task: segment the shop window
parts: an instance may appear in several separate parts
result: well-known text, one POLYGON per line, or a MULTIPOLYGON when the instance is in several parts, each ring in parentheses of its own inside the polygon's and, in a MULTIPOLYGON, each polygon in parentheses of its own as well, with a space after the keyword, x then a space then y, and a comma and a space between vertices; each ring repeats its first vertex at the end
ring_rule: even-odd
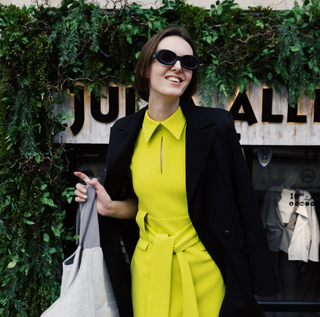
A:
POLYGON ((278 304, 296 304, 287 312, 277 312, 276 307, 273 312, 266 313, 266 316, 289 317, 315 316, 310 313, 297 312, 297 304, 307 307, 306 311, 319 311, 319 305, 311 305, 311 303, 320 302, 319 224, 320 212, 320 147, 247 147, 245 151, 248 163, 252 173, 252 178, 262 217, 273 261, 279 280, 281 292, 275 296, 257 298, 261 303, 278 304))

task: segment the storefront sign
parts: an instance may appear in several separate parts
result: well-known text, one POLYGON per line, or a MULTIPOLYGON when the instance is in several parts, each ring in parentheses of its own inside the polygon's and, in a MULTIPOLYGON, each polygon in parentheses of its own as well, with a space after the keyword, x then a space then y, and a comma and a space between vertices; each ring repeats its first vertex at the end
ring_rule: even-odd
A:
MULTIPOLYGON (((319 145, 320 127, 320 89, 316 90, 316 99, 313 100, 303 97, 295 107, 289 107, 287 99, 287 93, 284 87, 279 94, 275 89, 252 83, 248 85, 245 93, 238 93, 234 101, 224 107, 231 112, 235 121, 236 130, 241 136, 240 144, 245 145, 319 145)), ((77 97, 69 90, 70 98, 66 98, 63 104, 55 106, 55 115, 64 110, 74 118, 64 122, 67 126, 66 130, 55 137, 54 142, 76 143, 83 144, 89 143, 96 144, 108 144, 110 135, 110 129, 116 120, 135 111, 135 98, 133 88, 127 89, 122 86, 111 85, 108 89, 104 88, 102 94, 106 95, 108 99, 97 100, 86 87, 79 91, 77 97)), ((214 94, 214 107, 218 104, 217 94, 214 94)), ((194 103, 199 104, 196 95, 194 103)))
POLYGON ((135 97, 133 88, 126 88, 123 86, 110 85, 109 89, 104 87, 101 93, 107 97, 99 100, 85 87, 79 87, 77 96, 73 95, 73 90, 68 91, 70 98, 66 98, 62 104, 56 104, 54 111, 56 115, 62 111, 66 111, 66 115, 73 115, 72 119, 63 121, 66 126, 66 130, 58 134, 54 139, 55 143, 87 144, 105 144, 109 143, 110 129, 116 120, 129 114, 135 112, 135 97))
MULTIPOLYGON (((229 110, 233 115, 234 120, 247 121, 249 125, 257 123, 258 121, 253 108, 246 93, 239 93, 236 98, 229 110), (239 112, 241 107, 243 107, 243 112, 241 113, 239 112)), ((273 104, 273 89, 269 88, 264 88, 262 91, 262 109, 261 122, 276 123, 280 123, 284 122, 283 114, 273 114, 272 108, 273 104)), ((307 116, 298 114, 299 108, 299 104, 296 104, 295 107, 290 107, 288 103, 287 108, 287 122, 294 123, 307 123, 307 116)), ((319 123, 320 123, 320 98, 319 89, 316 92, 316 97, 314 109, 314 116, 313 121, 319 123)))
POLYGON ((237 132, 241 134, 241 145, 319 145, 320 127, 320 90, 316 89, 316 99, 314 100, 304 97, 300 99, 298 104, 294 107, 289 107, 287 97, 287 92, 284 87, 279 94, 274 88, 266 87, 252 83, 247 88, 247 92, 237 95, 236 99, 226 107, 233 115, 237 132))

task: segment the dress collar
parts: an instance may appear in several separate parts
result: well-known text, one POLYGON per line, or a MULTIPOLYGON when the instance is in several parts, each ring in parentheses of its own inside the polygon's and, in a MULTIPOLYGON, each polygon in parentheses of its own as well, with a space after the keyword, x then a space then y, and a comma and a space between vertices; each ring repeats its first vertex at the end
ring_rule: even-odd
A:
POLYGON ((142 129, 144 134, 145 142, 147 143, 150 139, 152 136, 154 132, 158 127, 159 126, 163 126, 178 140, 179 140, 182 134, 184 128, 186 124, 186 120, 180 106, 179 107, 175 113, 168 118, 164 121, 160 122, 155 121, 149 117, 148 113, 148 109, 145 114, 144 119, 142 126, 142 129))

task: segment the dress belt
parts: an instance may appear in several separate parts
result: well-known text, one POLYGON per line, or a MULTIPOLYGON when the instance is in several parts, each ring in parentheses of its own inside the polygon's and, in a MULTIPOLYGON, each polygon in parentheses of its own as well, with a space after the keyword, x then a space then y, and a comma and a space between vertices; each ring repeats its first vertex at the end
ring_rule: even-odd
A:
POLYGON ((173 237, 166 234, 157 234, 148 224, 145 218, 147 215, 146 211, 139 210, 136 220, 140 229, 140 239, 146 248, 149 243, 153 243, 153 249, 150 272, 149 289, 147 303, 146 317, 160 317, 169 316, 171 284, 171 279, 172 259, 173 253, 176 253, 180 267, 182 284, 183 304, 183 317, 199 317, 197 301, 192 277, 190 267, 184 252, 188 248, 196 244, 200 244, 200 248, 205 249, 200 241, 196 232, 191 222, 179 231, 173 237))

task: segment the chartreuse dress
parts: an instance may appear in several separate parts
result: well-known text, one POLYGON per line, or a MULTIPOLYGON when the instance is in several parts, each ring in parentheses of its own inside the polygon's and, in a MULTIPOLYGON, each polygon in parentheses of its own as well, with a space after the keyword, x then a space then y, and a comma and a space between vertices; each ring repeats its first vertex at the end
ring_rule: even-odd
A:
POLYGON ((161 123, 152 120, 146 112, 141 130, 137 139, 131 165, 131 170, 134 190, 139 200, 138 212, 136 218, 140 231, 140 238, 137 244, 131 264, 132 282, 132 298, 135 317, 213 317, 218 316, 225 292, 225 286, 220 270, 212 259, 199 239, 188 214, 188 209, 186 191, 185 143, 186 137, 186 120, 180 107, 173 115, 161 123))

